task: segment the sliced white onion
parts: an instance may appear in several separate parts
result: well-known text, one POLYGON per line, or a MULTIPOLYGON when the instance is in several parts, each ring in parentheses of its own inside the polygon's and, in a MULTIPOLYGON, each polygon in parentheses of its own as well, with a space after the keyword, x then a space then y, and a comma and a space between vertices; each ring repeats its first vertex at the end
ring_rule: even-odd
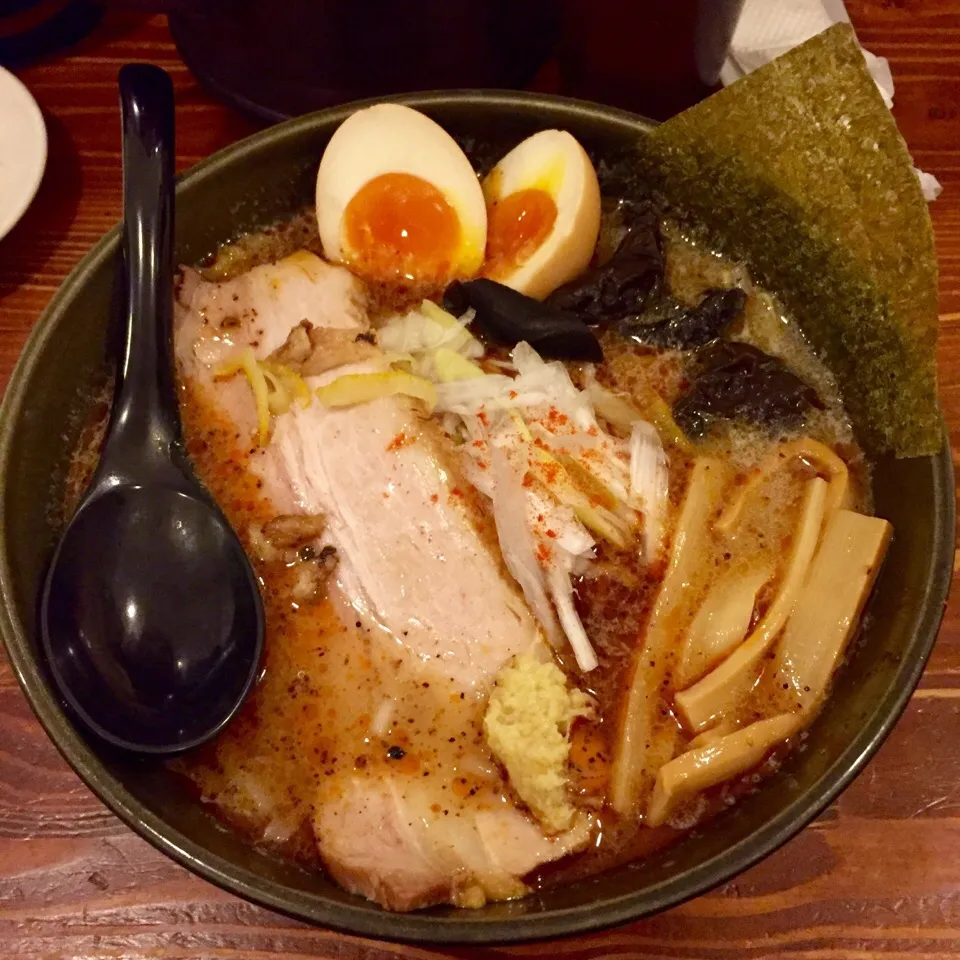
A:
POLYGON ((405 314, 392 317, 379 329, 377 336, 379 347, 388 352, 417 354, 429 352, 445 346, 471 358, 482 356, 483 348, 466 327, 474 319, 474 310, 467 311, 459 321, 437 308, 434 316, 429 316, 422 308, 412 310, 405 314), (436 317, 448 317, 448 322, 440 322, 436 317))
POLYGON ((574 385, 565 366, 559 361, 545 362, 527 342, 519 342, 511 353, 511 357, 518 372, 518 380, 526 383, 531 390, 540 389, 549 394, 551 404, 560 411, 568 415, 579 428, 585 431, 596 425, 596 420, 591 402, 586 394, 578 390, 574 385))
POLYGON ((516 345, 511 353, 511 359, 519 375, 529 375, 539 372, 547 366, 547 362, 543 360, 531 345, 525 341, 521 341, 516 345))
POLYGON ((449 436, 454 437, 462 428, 462 420, 458 415, 450 413, 446 413, 442 415, 440 422, 443 432, 449 436))
POLYGON ((528 488, 526 492, 528 521, 532 528, 538 527, 544 530, 549 530, 557 536, 550 538, 548 545, 552 551, 557 550, 569 555, 568 568, 577 559, 592 559, 595 542, 593 538, 569 506, 558 502, 545 492, 541 493, 535 488, 528 488))
POLYGON ((558 362, 545 363, 527 343, 519 343, 512 353, 519 376, 512 377, 501 374, 491 374, 473 379, 440 384, 438 409, 466 416, 509 408, 552 407, 567 416, 578 429, 586 431, 597 426, 592 406, 588 397, 574 386, 564 365, 558 362))
POLYGON ((539 393, 532 397, 520 396, 520 392, 516 387, 514 378, 499 374, 491 374, 480 378, 438 384, 438 410, 456 413, 465 416, 475 416, 489 406, 496 406, 499 400, 516 406, 544 403, 545 394, 539 393))
MULTIPOLYGON (((503 423, 499 431, 489 435, 479 419, 467 419, 467 428, 470 435, 483 440, 482 455, 489 459, 489 467, 483 479, 494 483, 491 492, 495 524, 502 555, 509 571, 520 586, 527 603, 552 646, 558 647, 565 634, 581 669, 585 672, 597 667, 597 658, 575 609, 570 575, 573 567, 592 557, 593 540, 568 506, 547 502, 541 493, 523 486, 523 473, 512 465, 508 457, 519 440, 517 431, 503 423), (537 556, 537 538, 532 529, 534 517, 555 535, 547 543, 550 559, 544 561, 545 571, 537 556)), ((481 450, 471 444, 470 453, 481 450)), ((472 462, 472 456, 467 456, 464 464, 472 462)))
POLYGON ((667 457, 656 429, 649 423, 639 420, 632 423, 630 441, 630 492, 633 499, 642 509, 644 516, 644 554, 647 562, 652 563, 660 556, 663 548, 664 522, 669 492, 669 477, 667 457))
POLYGON ((488 444, 490 457, 490 471, 494 479, 493 510, 498 539, 505 564, 520 587, 534 615, 541 625, 549 642, 556 647, 561 639, 554 611, 546 592, 543 573, 535 555, 535 540, 527 524, 527 504, 522 479, 513 469, 502 452, 494 444, 488 444))
POLYGON ((598 667, 598 659, 576 611, 573 601, 573 589, 569 574, 556 564, 549 573, 549 583, 551 592, 563 630, 570 644, 581 671, 588 672, 598 667))
POLYGON ((580 454, 585 450, 595 450, 602 444, 600 433, 590 434, 582 432, 574 433, 553 433, 548 426, 538 420, 534 420, 529 423, 529 428, 533 434, 541 439, 551 451, 556 452, 575 454, 580 454))

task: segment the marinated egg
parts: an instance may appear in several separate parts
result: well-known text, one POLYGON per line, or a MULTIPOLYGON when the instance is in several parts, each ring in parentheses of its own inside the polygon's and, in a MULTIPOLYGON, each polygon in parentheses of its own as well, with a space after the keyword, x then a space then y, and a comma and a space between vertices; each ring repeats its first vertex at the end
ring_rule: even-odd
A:
POLYGON ((319 235, 326 258, 345 264, 366 279, 443 285, 458 277, 473 276, 482 264, 486 238, 486 208, 480 184, 470 162, 453 139, 435 121, 408 107, 395 104, 380 104, 356 112, 337 129, 324 152, 317 175, 316 202, 319 235))
POLYGON ((529 137, 508 153, 484 179, 483 190, 487 205, 487 245, 483 274, 530 296, 542 299, 558 287, 582 273, 591 259, 598 237, 600 221, 600 192, 596 173, 588 156, 576 139, 566 131, 546 130, 529 137))

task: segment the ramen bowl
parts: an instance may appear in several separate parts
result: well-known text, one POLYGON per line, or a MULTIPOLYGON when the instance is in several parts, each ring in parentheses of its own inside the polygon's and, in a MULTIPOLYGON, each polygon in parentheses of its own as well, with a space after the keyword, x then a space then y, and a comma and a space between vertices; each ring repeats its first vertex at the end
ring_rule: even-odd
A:
MULTIPOLYGON (((130 758, 89 739, 71 723, 45 672, 37 631, 37 594, 57 533, 57 512, 67 464, 110 349, 120 228, 115 228, 97 244, 67 279, 37 323, 19 361, 0 409, 0 628, 12 666, 38 718, 62 754, 96 795, 137 833, 184 866, 233 893, 307 921, 366 936, 422 942, 498 943, 568 935, 621 923, 670 907, 724 882, 775 850, 817 816, 860 772, 892 729, 917 683, 935 640, 951 579, 954 538, 953 476, 947 445, 937 456, 909 459, 880 458, 874 474, 875 512, 891 521, 896 533, 851 656, 836 678, 834 689, 804 742, 760 788, 675 843, 643 860, 518 900, 467 911, 444 907, 397 915, 343 891, 326 877, 259 850, 226 828, 185 789, 181 780, 159 763, 130 758)), ((193 264, 242 231, 255 230, 294 214, 311 202, 317 163, 332 132, 357 106, 347 105, 281 124, 220 152, 183 175, 177 188, 176 261, 193 264)), ((621 153, 649 132, 650 122, 624 112, 585 103, 534 95, 473 92, 414 95, 398 99, 429 114, 469 147, 515 143, 539 129, 566 128, 598 157, 621 153)))

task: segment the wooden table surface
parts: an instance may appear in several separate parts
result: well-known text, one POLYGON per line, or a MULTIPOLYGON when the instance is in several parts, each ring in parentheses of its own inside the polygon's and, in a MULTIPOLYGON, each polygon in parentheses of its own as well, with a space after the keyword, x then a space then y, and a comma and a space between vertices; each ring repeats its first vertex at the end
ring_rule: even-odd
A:
MULTIPOLYGON (((66 958, 270 958, 284 955, 345 960, 400 958, 538 956, 581 958, 797 958, 960 957, 960 595, 956 590, 924 679, 898 727, 863 775, 815 824, 757 867, 711 894, 652 918, 609 932, 556 943, 477 951, 383 945, 306 926, 233 897, 175 865, 119 823, 72 773, 41 730, 0 654, 0 956, 66 958)), ((121 192, 115 77, 119 65, 130 60, 153 60, 173 74, 178 96, 178 170, 252 131, 254 126, 201 91, 172 48, 164 17, 113 13, 71 56, 52 59, 20 73, 46 112, 51 158, 37 200, 19 226, 0 245, 0 389, 5 385, 28 331, 67 272, 119 217, 121 192)), ((919 167, 936 174, 945 194, 932 206, 940 263, 940 391, 955 451, 960 434, 960 0, 847 0, 863 46, 889 58, 897 86, 895 114, 919 167)))

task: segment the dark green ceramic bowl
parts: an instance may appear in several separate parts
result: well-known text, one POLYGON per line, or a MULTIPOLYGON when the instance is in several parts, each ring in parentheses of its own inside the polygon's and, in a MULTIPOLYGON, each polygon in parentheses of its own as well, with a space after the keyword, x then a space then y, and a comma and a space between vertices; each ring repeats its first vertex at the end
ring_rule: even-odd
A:
MULTIPOLYGON (((875 475, 877 512, 891 521, 897 533, 869 609, 863 638, 805 744, 764 787, 697 833, 643 862, 520 901, 469 911, 438 909, 397 916, 345 893, 319 874, 312 874, 253 849, 219 825, 158 764, 122 758, 85 739, 67 719, 40 663, 35 618, 38 589, 56 532, 50 518, 89 391, 103 365, 118 239, 114 228, 72 273, 38 322, 20 360, 0 410, 0 588, 3 602, 0 625, 12 664, 34 710, 61 752, 95 793, 140 835, 195 872, 235 893, 307 920, 365 935, 430 942, 501 942, 563 935, 627 921, 688 899, 735 875, 782 844, 818 814, 854 778, 890 731, 916 684, 935 639, 951 577, 954 531, 953 481, 950 455, 880 463, 875 475)), ((303 207, 312 197, 316 165, 330 134, 354 108, 346 106, 280 125, 218 154, 184 175, 177 192, 177 258, 192 263, 240 231, 266 225, 303 207)), ((508 145, 541 128, 564 126, 594 150, 615 152, 645 135, 649 123, 625 113, 587 104, 519 94, 471 92, 406 97, 405 102, 427 111, 453 133, 508 145)))

